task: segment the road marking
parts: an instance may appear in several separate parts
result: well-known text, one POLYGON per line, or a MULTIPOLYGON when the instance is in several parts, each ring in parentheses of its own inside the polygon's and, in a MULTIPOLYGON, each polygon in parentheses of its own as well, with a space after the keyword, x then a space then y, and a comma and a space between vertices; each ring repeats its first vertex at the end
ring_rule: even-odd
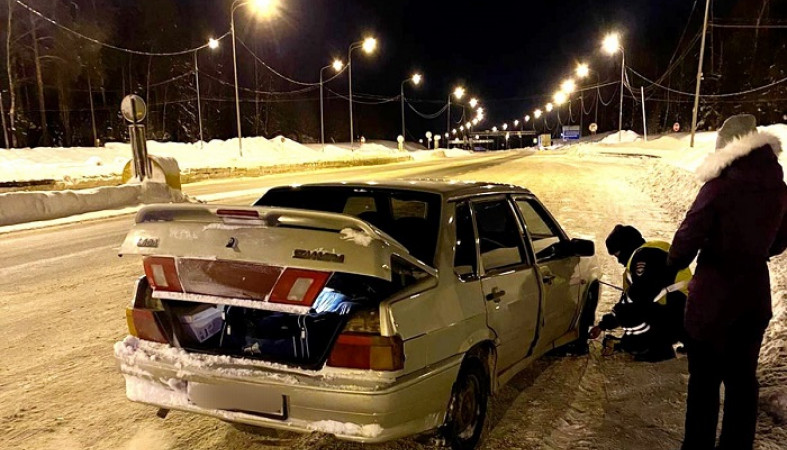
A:
POLYGON ((21 271, 33 267, 56 263, 64 260, 88 256, 104 250, 117 249, 117 245, 110 245, 108 246, 96 247, 76 252, 44 259, 29 262, 7 267, 0 269, 0 278, 13 272, 21 271))

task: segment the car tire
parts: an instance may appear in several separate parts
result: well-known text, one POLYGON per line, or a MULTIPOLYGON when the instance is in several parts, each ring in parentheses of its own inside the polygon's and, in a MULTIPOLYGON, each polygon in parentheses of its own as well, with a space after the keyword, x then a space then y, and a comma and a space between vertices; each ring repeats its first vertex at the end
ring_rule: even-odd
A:
POLYGON ((481 361, 475 358, 471 358, 464 361, 456 381, 453 386, 452 393, 446 415, 445 423, 441 429, 443 437, 452 450, 469 450, 474 449, 480 440, 485 428, 489 397, 489 385, 488 376, 481 361))
POLYGON ((595 316, 599 300, 599 290, 598 286, 594 284, 588 289, 585 301, 578 324, 579 337, 575 340, 567 344, 559 349, 558 354, 569 354, 578 356, 587 355, 589 351, 589 331, 595 322, 595 316))

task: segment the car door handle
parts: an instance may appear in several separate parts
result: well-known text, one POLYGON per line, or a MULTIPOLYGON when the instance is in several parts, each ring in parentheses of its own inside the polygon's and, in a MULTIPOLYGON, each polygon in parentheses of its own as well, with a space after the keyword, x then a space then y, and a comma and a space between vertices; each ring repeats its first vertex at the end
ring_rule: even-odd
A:
POLYGON ((486 300, 491 301, 500 302, 500 300, 506 293, 506 291, 500 289, 495 287, 496 288, 493 288, 491 293, 486 295, 486 300))
POLYGON ((546 284, 552 284, 556 277, 556 275, 549 273, 551 274, 544 274, 542 277, 543 282, 546 284))

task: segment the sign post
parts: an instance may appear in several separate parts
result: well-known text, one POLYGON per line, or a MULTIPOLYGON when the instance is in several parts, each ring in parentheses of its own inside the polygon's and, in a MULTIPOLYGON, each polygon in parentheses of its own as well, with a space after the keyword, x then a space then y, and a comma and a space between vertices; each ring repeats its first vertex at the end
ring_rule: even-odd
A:
POLYGON ((147 154, 145 126, 141 122, 146 118, 146 105, 143 99, 136 95, 128 95, 122 100, 121 107, 121 111, 125 119, 130 123, 129 128, 129 134, 132 150, 135 172, 140 181, 143 181, 152 175, 152 166, 147 154))

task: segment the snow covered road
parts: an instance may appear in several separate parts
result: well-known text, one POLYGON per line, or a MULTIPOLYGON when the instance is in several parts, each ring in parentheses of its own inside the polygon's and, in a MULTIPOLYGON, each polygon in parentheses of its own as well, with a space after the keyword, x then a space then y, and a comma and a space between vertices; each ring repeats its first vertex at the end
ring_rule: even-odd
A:
MULTIPOLYGON (((111 346, 127 333, 123 313, 141 265, 134 259, 118 259, 114 252, 130 223, 131 216, 0 236, 0 329, 4 334, 0 346, 0 448, 58 449, 105 448, 138 449, 263 449, 362 448, 320 435, 307 436, 265 430, 243 431, 216 420, 175 412, 163 421, 155 417, 154 409, 126 401, 123 380, 114 365, 111 346)), ((635 363, 624 356, 602 357, 597 344, 588 357, 544 358, 519 375, 492 401, 491 427, 482 449, 678 449, 682 432, 687 368, 685 358, 659 364, 635 363)), ((651 199, 646 162, 636 158, 583 158, 567 155, 539 155, 525 158, 518 155, 493 162, 484 157, 465 164, 454 161, 414 165, 398 169, 391 166, 359 169, 350 174, 339 171, 253 180, 216 182, 214 188, 194 187, 193 196, 231 190, 241 193, 234 201, 241 205, 255 198, 242 192, 272 184, 339 179, 429 177, 499 181, 527 186, 539 196, 571 234, 595 239, 606 281, 617 283, 621 267, 603 252, 603 239, 616 223, 634 224, 649 238, 671 239, 676 225, 676 215, 651 199)), ((787 436, 765 419, 760 429, 759 449, 783 449, 787 436)), ((418 439, 408 439, 370 448, 411 449, 426 448, 418 439)), ((616 299, 614 292, 604 290, 598 311, 607 311, 616 299)))

